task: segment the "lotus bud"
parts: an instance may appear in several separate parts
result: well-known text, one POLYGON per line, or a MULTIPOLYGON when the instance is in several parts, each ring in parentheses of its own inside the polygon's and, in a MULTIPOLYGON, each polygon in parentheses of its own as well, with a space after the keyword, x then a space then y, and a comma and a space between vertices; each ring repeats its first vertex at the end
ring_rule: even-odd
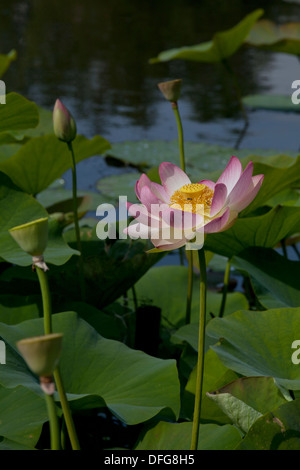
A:
POLYGON ((180 79, 170 81, 162 82, 158 84, 158 87, 166 99, 167 100, 171 102, 175 103, 179 100, 181 89, 182 80, 180 79))
POLYGON ((69 143, 75 139, 77 131, 76 124, 74 119, 68 110, 59 99, 57 99, 53 111, 53 119, 54 133, 59 140, 69 143))
POLYGON ((38 266, 45 270, 48 269, 44 262, 43 254, 47 246, 48 238, 48 218, 46 217, 21 225, 12 228, 9 231, 11 235, 18 244, 22 250, 29 254, 33 257, 33 264, 38 266))
POLYGON ((63 334, 59 333, 55 333, 46 335, 26 338, 17 342, 17 347, 31 371, 40 377, 40 386, 46 394, 54 394, 54 385, 52 375, 58 364, 61 352, 63 334))

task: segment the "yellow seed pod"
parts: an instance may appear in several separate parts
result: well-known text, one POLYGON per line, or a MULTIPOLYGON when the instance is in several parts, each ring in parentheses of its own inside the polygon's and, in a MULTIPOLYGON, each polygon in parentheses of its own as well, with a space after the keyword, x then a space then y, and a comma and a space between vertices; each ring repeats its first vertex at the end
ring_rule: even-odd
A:
POLYGON ((48 238, 48 218, 42 218, 31 222, 11 228, 9 231, 11 235, 18 244, 21 249, 32 256, 41 256, 44 252, 47 246, 48 238))
POLYGON ((158 83, 158 87, 166 99, 167 100, 171 102, 177 102, 180 96, 182 80, 181 79, 177 79, 175 80, 158 83))
POLYGON ((27 338, 21 340, 17 342, 17 347, 28 366, 34 373, 40 377, 47 377, 52 375, 58 364, 62 346, 62 340, 63 334, 59 333, 54 333, 46 335, 27 338))

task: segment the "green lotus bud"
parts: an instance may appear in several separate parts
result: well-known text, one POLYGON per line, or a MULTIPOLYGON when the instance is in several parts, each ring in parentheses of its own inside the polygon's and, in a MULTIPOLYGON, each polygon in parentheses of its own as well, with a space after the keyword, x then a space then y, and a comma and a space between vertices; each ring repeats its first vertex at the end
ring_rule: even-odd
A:
POLYGON ((170 81, 162 82, 158 84, 158 87, 166 99, 167 100, 171 102, 176 102, 179 100, 181 89, 182 80, 180 79, 170 81))
POLYGON ((51 377, 58 364, 61 352, 63 334, 59 333, 54 333, 46 335, 33 337, 23 339, 17 342, 17 347, 31 371, 40 377, 51 377))
POLYGON ((47 247, 48 237, 48 218, 42 218, 31 222, 11 228, 9 231, 11 235, 18 244, 22 250, 34 257, 38 257, 42 255, 47 247))
POLYGON ((77 131, 76 124, 74 119, 68 110, 59 99, 57 99, 53 110, 53 119, 54 133, 59 140, 69 143, 75 139, 77 131))

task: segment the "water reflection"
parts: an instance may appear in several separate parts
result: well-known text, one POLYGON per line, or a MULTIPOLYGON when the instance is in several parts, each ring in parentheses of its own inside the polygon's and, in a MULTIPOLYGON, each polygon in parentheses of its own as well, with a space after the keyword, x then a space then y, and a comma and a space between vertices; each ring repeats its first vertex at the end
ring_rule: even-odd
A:
MULTIPOLYGON (((181 105, 185 123, 185 133, 187 138, 194 140, 201 138, 219 143, 233 144, 242 122, 231 79, 220 64, 215 65, 176 61, 164 64, 150 65, 147 60, 168 48, 194 44, 210 39, 215 31, 229 28, 241 20, 243 16, 259 7, 264 8, 268 18, 277 21, 296 21, 300 6, 280 1, 251 1, 233 0, 229 2, 204 0, 129 0, 64 0, 35 0, 29 1, 3 0, 0 16, 1 46, 3 53, 15 47, 20 55, 5 76, 8 90, 17 91, 51 109, 57 97, 61 97, 76 117, 80 131, 89 136, 99 133, 113 142, 146 138, 153 139, 173 139, 175 135, 173 118, 155 85, 160 81, 179 77, 184 81, 181 105)), ((253 49, 242 49, 232 59, 232 66, 238 75, 243 94, 255 93, 272 90, 272 86, 287 88, 296 77, 287 69, 281 75, 279 84, 272 71, 275 55, 253 49)), ((293 64, 293 58, 289 58, 289 64, 293 64)))

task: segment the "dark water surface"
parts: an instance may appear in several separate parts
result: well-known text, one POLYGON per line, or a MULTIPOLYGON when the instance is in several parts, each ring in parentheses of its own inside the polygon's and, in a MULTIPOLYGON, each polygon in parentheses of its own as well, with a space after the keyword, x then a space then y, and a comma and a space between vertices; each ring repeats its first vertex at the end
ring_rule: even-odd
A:
MULTIPOLYGON (((224 72, 223 66, 182 61, 174 61, 163 64, 150 65, 148 59, 169 48, 195 44, 211 39, 214 33, 231 27, 256 8, 264 8, 266 17, 278 23, 300 20, 300 5, 283 1, 201 0, 30 0, 1 0, 0 23, 0 52, 7 52, 14 47, 18 53, 18 59, 4 76, 8 91, 16 91, 50 110, 58 96, 62 99, 77 120, 78 132, 90 137, 98 133, 113 143, 129 140, 156 139, 173 140, 177 135, 175 120, 168 104, 157 89, 158 82, 176 78, 183 78, 182 96, 180 106, 186 140, 234 146, 243 122, 230 77, 224 72)), ((300 63, 295 56, 259 51, 253 48, 242 48, 230 61, 238 76, 243 95, 261 93, 291 94, 291 83, 300 77, 300 63)), ((298 150, 300 143, 300 118, 299 114, 256 111, 249 114, 250 125, 240 147, 247 148, 270 148, 280 150, 298 150)), ((101 159, 91 159, 80 165, 79 186, 83 189, 91 188, 98 178, 111 172, 101 159)))

